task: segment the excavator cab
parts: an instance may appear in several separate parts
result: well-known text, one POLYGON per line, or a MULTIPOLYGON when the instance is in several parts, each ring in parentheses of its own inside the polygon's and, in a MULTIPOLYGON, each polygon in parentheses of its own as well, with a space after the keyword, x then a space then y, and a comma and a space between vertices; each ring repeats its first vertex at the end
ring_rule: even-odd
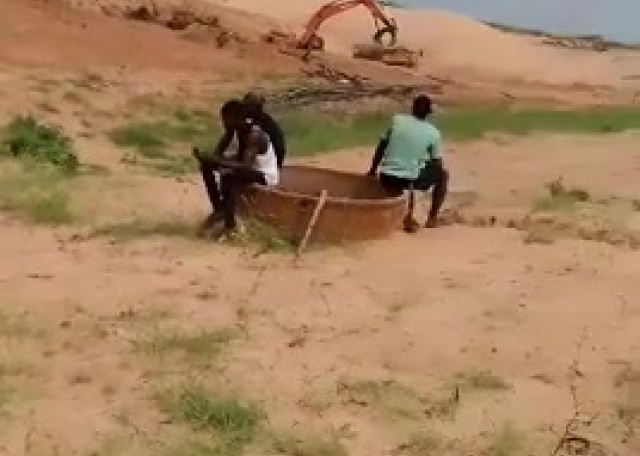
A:
POLYGON ((393 47, 397 45, 398 27, 397 22, 392 18, 387 18, 387 20, 381 25, 379 21, 376 20, 376 32, 373 37, 373 41, 377 44, 387 47, 393 47), (385 43, 384 37, 388 35, 388 39, 385 43))

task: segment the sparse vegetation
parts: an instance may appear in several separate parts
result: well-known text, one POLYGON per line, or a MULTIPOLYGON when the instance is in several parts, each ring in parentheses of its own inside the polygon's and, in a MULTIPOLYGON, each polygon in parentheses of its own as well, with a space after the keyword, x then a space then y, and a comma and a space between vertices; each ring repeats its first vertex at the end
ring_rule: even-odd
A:
POLYGON ((85 98, 79 92, 71 90, 69 90, 63 94, 62 99, 70 103, 75 104, 82 104, 85 102, 85 98))
POLYGON ((13 387, 9 385, 8 378, 11 374, 10 370, 6 365, 0 364, 0 418, 6 413, 5 409, 7 405, 11 400, 14 391, 13 387))
POLYGON ((474 370, 456 374, 456 381, 462 386, 470 389, 479 390, 504 391, 511 389, 511 385, 505 380, 499 376, 489 371, 483 370, 474 370))
POLYGON ((512 423, 508 423, 499 429, 493 437, 493 440, 489 446, 486 453, 490 456, 524 456, 526 453, 526 437, 523 433, 516 429, 512 423))
POLYGON ((7 313, 0 309, 0 338, 12 338, 16 339, 33 338, 37 338, 42 336, 43 332, 34 325, 25 315, 21 314, 15 315, 7 313))
POLYGON ((341 380, 338 385, 338 393, 343 403, 374 407, 387 416, 395 420, 399 418, 413 420, 423 417, 444 418, 450 418, 454 414, 457 407, 457 401, 453 396, 440 398, 423 396, 411 388, 394 381, 353 381, 341 380))
POLYGON ((38 162, 50 164, 63 171, 75 171, 79 165, 79 161, 73 147, 71 139, 63 133, 61 129, 57 127, 43 124, 31 116, 17 116, 2 130, 2 142, 0 146, 0 155, 11 156, 19 158, 26 158, 38 162))
POLYGON ((217 124, 212 122, 211 118, 201 111, 187 111, 182 109, 175 112, 172 118, 163 120, 148 122, 141 121, 128 124, 111 131, 110 138, 117 146, 131 148, 137 150, 141 156, 150 159, 157 159, 168 158, 167 149, 174 144, 187 144, 200 145, 205 144, 215 138, 218 133, 217 124))
POLYGON ((221 454, 232 456, 241 454, 246 446, 252 443, 261 429, 262 425, 266 418, 265 412, 258 406, 252 403, 243 401, 235 397, 227 397, 216 394, 199 385, 186 385, 159 395, 159 402, 163 410, 171 416, 174 420, 183 422, 193 427, 194 431, 214 432, 212 443, 204 446, 212 450, 210 454, 221 454))
POLYGON ((437 434, 430 432, 420 432, 422 433, 412 435, 406 442, 401 445, 401 453, 410 456, 424 456, 437 455, 441 450, 443 445, 442 442, 442 438, 437 434))
POLYGON ((113 143, 120 147, 131 149, 137 153, 132 156, 125 156, 124 161, 133 164, 141 164, 169 176, 173 176, 194 173, 197 169, 197 162, 190 156, 191 146, 207 148, 211 142, 218 136, 218 131, 206 112, 179 110, 169 119, 146 122, 142 121, 136 121, 112 130, 109 135, 113 143), (175 145, 183 145, 184 151, 177 153, 168 151, 175 145))
POLYGON ((59 225, 72 222, 74 218, 65 178, 79 169, 79 162, 71 140, 60 128, 42 123, 32 116, 17 116, 1 130, 0 156, 19 159, 16 163, 5 163, 0 178, 0 210, 11 212, 31 222, 50 225, 59 225))
POLYGON ((592 199, 587 191, 579 188, 567 188, 562 178, 558 178, 547 184, 548 195, 538 200, 536 204, 536 210, 541 211, 570 211, 574 209, 576 204, 589 202, 592 199))
MULTIPOLYGON (((520 111, 503 108, 488 109, 456 109, 436 115, 433 121, 442 128, 446 139, 463 141, 479 139, 487 133, 496 132, 517 135, 523 135, 538 131, 573 133, 601 133, 618 132, 630 129, 640 129, 640 112, 632 109, 614 108, 587 112, 538 110, 526 110, 520 111)), ((287 135, 291 156, 302 156, 328 152, 340 149, 368 145, 376 142, 389 126, 389 113, 365 113, 353 115, 322 114, 318 113, 281 111, 275 113, 287 135)), ((110 136, 117 146, 136 148, 144 157, 153 159, 166 158, 166 151, 172 144, 187 143, 196 145, 209 144, 220 134, 219 122, 210 113, 189 110, 178 110, 169 120, 150 122, 137 122, 115 129, 110 136)))
POLYGON ((292 456, 347 456, 347 450, 336 436, 325 437, 312 434, 288 431, 290 432, 277 433, 272 436, 271 441, 272 441, 271 448, 278 454, 292 456))
POLYGON ((149 335, 136 343, 136 348, 143 353, 152 356, 164 356, 176 353, 191 357, 210 360, 215 359, 227 345, 231 342, 235 335, 233 331, 227 328, 213 331, 205 331, 205 330, 190 332, 171 329, 156 329, 149 335))
POLYGON ((289 253, 295 251, 295 244, 287 235, 280 230, 274 227, 255 219, 245 221, 245 232, 239 240, 240 244, 248 246, 256 246, 260 252, 272 252, 289 253))
MULTIPOLYGON (((540 111, 528 110, 518 111, 502 108, 488 109, 456 109, 435 115, 434 121, 442 130, 446 140, 469 141, 479 139, 490 132, 518 135, 525 135, 533 132, 596 133, 618 132, 630 129, 640 129, 640 112, 633 109, 615 109, 585 112, 563 111, 540 111)), ((389 128, 389 113, 362 114, 355 116, 331 116, 322 114, 284 113, 281 117, 284 128, 288 135, 292 154, 304 155, 372 144, 389 128)))
POLYGON ((188 239, 196 239, 196 231, 192 223, 180 219, 166 220, 148 220, 138 219, 130 221, 103 225, 93 230, 90 237, 100 237, 104 236, 123 241, 134 239, 154 236, 173 237, 182 237, 188 239))
POLYGON ((73 222, 76 217, 73 211, 69 194, 64 177, 59 170, 44 166, 46 167, 31 167, 18 170, 13 168, 4 170, 0 178, 0 209, 12 213, 28 222, 53 226, 67 224, 73 222))

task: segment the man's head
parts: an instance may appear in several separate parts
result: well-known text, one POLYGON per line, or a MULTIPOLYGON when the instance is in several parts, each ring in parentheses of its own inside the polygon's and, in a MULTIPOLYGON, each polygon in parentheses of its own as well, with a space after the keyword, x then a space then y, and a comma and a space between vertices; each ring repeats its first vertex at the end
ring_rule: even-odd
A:
POLYGON ((419 95, 414 99, 412 107, 412 115, 417 118, 423 120, 427 118, 432 112, 432 102, 430 98, 426 95, 419 95))
POLYGON ((220 111, 222 122, 225 128, 235 130, 240 128, 245 122, 246 116, 244 103, 235 99, 227 102, 223 105, 220 111))
POLYGON ((257 113, 262 111, 264 106, 265 100, 263 96, 255 92, 250 92, 245 95, 243 101, 249 114, 257 113))

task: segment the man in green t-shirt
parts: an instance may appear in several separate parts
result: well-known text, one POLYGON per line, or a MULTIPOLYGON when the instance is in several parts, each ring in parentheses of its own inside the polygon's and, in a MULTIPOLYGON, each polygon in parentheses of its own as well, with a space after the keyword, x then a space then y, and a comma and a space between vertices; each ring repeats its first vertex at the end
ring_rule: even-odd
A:
POLYGON ((383 187, 391 194, 399 194, 408 189, 427 191, 433 189, 431 206, 428 218, 425 226, 430 228, 438 226, 438 215, 446 197, 449 177, 448 171, 444 168, 443 159, 442 137, 440 131, 427 120, 432 111, 432 101, 427 95, 420 95, 414 99, 411 114, 398 114, 393 117, 391 127, 376 149, 369 172, 369 176, 375 176, 380 166, 379 180, 383 187))

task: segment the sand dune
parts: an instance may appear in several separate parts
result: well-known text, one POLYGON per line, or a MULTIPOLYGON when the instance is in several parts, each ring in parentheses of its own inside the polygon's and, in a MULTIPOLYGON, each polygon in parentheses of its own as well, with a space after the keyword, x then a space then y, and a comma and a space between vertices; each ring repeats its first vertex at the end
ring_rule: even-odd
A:
MULTIPOLYGON (((528 80, 554 84, 565 84, 578 83, 600 85, 611 85, 619 83, 624 73, 635 69, 640 73, 640 61, 636 60, 631 64, 629 60, 612 52, 604 54, 557 49, 542 45, 537 39, 504 33, 477 21, 444 11, 390 9, 401 26, 400 40, 403 45, 424 50, 426 56, 422 67, 428 71, 436 68, 473 75, 480 77, 528 80)), ((251 12, 263 14, 279 21, 286 27, 299 33, 312 12, 326 1, 319 0, 209 0, 214 2, 251 12)), ((364 8, 358 8, 343 15, 337 20, 328 22, 321 30, 329 51, 341 53, 349 53, 353 44, 368 40, 373 31, 372 20, 364 8)))

